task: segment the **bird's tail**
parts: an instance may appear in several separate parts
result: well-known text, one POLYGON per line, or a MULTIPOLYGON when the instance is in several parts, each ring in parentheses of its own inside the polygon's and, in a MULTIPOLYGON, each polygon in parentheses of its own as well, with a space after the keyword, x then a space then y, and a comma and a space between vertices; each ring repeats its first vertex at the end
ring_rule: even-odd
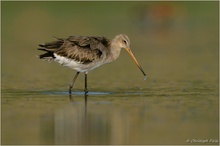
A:
POLYGON ((61 39, 55 37, 53 37, 57 40, 52 42, 41 44, 38 46, 42 47, 37 49, 39 50, 47 52, 38 56, 39 58, 47 61, 53 61, 55 57, 54 54, 54 52, 58 50, 62 45, 64 42, 64 41, 65 40, 61 39))

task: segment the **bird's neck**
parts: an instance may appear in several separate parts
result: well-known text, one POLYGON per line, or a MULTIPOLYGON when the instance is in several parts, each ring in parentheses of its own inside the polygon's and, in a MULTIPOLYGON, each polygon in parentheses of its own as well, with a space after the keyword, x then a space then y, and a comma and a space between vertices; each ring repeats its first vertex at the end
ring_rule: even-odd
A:
POLYGON ((113 44, 112 44, 110 48, 110 52, 111 56, 110 54, 111 58, 111 61, 115 61, 119 56, 120 54, 121 48, 113 44))

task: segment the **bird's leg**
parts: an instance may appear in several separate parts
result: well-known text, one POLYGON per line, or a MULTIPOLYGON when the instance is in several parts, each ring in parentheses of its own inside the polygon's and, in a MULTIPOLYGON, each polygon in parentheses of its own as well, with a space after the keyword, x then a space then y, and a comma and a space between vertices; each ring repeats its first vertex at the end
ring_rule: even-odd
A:
POLYGON ((71 96, 71 89, 73 88, 73 84, 74 84, 80 72, 77 72, 72 81, 70 85, 69 86, 69 93, 71 96))
POLYGON ((88 93, 87 84, 87 72, 85 72, 85 89, 84 90, 86 95, 88 93))

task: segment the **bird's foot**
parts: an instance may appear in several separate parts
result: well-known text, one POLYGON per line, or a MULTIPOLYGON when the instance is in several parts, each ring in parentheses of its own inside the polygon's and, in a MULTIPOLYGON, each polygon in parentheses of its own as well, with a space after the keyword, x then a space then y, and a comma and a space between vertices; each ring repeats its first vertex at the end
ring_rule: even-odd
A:
POLYGON ((86 95, 88 93, 88 89, 85 89, 84 92, 86 95))
POLYGON ((72 87, 73 87, 70 83, 69 88, 69 95, 73 94, 72 93, 72 87))

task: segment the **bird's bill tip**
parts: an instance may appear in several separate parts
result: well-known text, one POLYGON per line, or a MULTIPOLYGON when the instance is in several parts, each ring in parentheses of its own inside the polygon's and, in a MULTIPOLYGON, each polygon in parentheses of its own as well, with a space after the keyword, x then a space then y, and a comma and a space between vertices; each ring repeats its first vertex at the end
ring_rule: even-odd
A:
POLYGON ((148 79, 147 78, 146 74, 145 76, 144 74, 144 80, 148 79))

